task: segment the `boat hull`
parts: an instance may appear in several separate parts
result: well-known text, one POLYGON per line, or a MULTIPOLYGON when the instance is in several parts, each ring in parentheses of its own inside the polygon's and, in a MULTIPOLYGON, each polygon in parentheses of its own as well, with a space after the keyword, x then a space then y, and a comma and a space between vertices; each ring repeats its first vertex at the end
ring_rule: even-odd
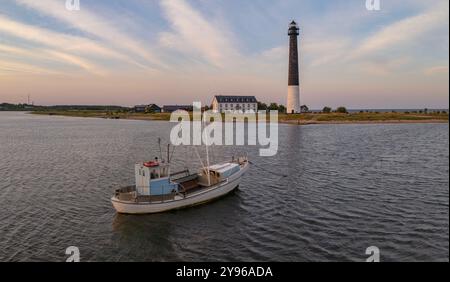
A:
POLYGON ((205 203, 221 197, 231 192, 240 185, 241 177, 246 171, 248 167, 248 162, 240 171, 225 181, 209 188, 192 194, 183 198, 181 197, 177 197, 173 200, 162 202, 127 202, 121 201, 114 197, 111 200, 114 207, 118 213, 129 214, 140 214, 159 213, 172 210, 185 208, 205 203))

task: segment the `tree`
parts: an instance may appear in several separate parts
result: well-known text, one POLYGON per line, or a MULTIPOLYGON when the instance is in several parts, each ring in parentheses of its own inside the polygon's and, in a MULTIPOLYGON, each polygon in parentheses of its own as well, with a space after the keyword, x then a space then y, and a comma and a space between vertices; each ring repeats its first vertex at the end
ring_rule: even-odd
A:
POLYGON ((337 113, 348 113, 346 108, 342 106, 340 108, 339 106, 336 110, 337 113))
POLYGON ((286 113, 286 107, 283 105, 279 105, 278 109, 279 113, 286 113))
POLYGON ((270 106, 269 104, 268 110, 277 110, 278 112, 279 108, 279 107, 277 103, 270 103, 270 106))
POLYGON ((332 110, 330 107, 326 106, 325 106, 322 111, 324 113, 330 113, 332 110))
POLYGON ((258 110, 267 110, 267 108, 268 108, 266 104, 261 102, 258 102, 258 110))
POLYGON ((309 112, 309 110, 308 106, 304 105, 303 104, 300 108, 300 111, 304 113, 309 112))

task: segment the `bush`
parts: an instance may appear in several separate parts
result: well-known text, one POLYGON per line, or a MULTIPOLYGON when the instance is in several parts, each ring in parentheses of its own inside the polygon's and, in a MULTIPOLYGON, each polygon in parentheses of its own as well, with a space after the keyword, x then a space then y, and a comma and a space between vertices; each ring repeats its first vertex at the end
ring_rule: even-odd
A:
POLYGON ((326 106, 325 106, 322 111, 324 113, 330 113, 332 110, 330 107, 326 106))
POLYGON ((300 108, 300 110, 302 113, 306 113, 310 111, 309 110, 308 106, 304 105, 303 104, 300 108))
POLYGON ((348 113, 346 108, 342 106, 340 108, 339 106, 336 110, 337 113, 348 113))

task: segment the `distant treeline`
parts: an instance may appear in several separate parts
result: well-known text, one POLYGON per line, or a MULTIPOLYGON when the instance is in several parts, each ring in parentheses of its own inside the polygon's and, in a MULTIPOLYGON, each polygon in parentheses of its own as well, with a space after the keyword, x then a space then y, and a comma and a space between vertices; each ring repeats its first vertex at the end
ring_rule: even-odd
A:
POLYGON ((38 106, 26 104, 20 104, 2 103, 0 106, 0 111, 106 111, 104 112, 113 111, 130 111, 131 108, 119 106, 107 105, 66 105, 44 106, 38 106))
POLYGON ((17 104, 5 103, 1 103, 0 106, 0 111, 18 111, 33 110, 37 108, 39 108, 32 105, 24 104, 17 104))
POLYGON ((119 106, 107 105, 57 105, 55 106, 49 106, 45 107, 45 109, 52 110, 64 110, 68 111, 70 110, 85 111, 83 110, 90 111, 122 111, 124 110, 129 111, 131 108, 119 106))

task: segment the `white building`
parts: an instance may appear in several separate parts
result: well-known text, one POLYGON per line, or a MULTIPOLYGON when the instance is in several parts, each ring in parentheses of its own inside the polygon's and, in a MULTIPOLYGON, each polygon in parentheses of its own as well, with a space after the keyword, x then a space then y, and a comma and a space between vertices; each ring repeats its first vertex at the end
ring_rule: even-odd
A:
POLYGON ((247 112, 257 112, 258 108, 257 99, 253 96, 222 96, 218 95, 214 97, 212 104, 212 110, 215 112, 225 113, 226 112, 234 112, 238 111, 247 112))

